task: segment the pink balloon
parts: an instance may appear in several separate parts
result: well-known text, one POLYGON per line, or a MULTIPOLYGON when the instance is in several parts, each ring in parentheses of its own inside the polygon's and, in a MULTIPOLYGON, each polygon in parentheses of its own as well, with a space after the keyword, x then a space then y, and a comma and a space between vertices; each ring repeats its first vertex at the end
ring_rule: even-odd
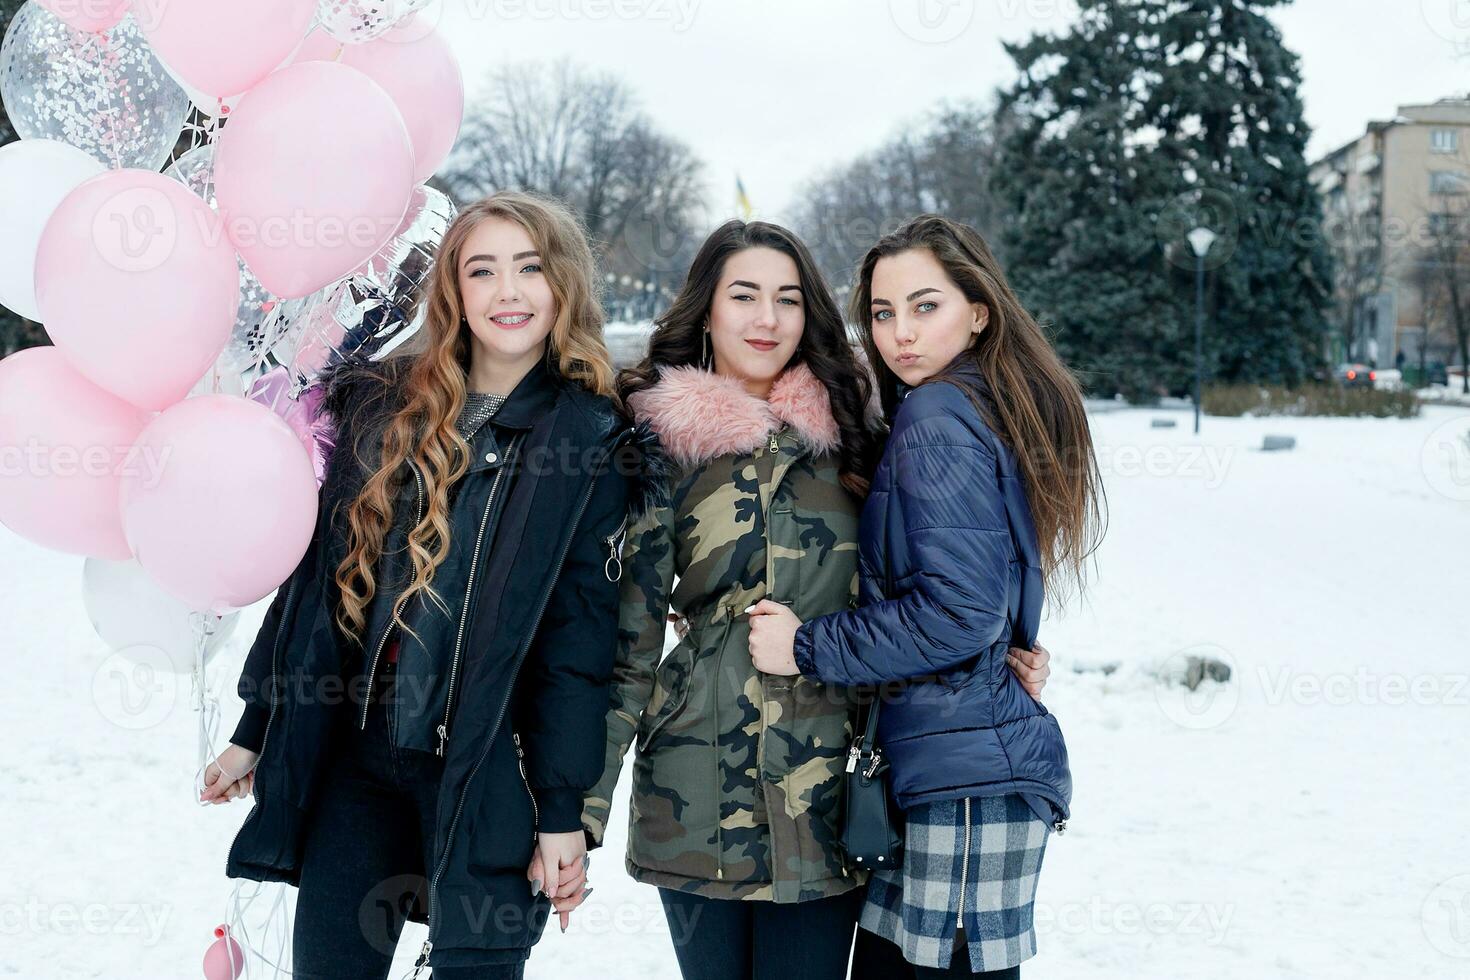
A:
POLYGON ((116 26, 127 13, 131 0, 37 0, 41 5, 75 30, 83 32, 99 33, 116 26))
POLYGON ((261 81, 293 51, 311 27, 317 0, 171 0, 143 5, 133 13, 156 55, 192 88, 210 96, 227 98, 246 91, 261 81))
POLYGON ((214 930, 216 940, 206 952, 202 966, 206 980, 238 980, 244 976, 244 953, 239 943, 233 938, 227 926, 221 925, 214 930))
POLYGON ((406 212, 415 186, 413 148, 403 118, 384 88, 356 69, 330 62, 312 61, 280 69, 245 95, 221 133, 215 149, 215 196, 232 242, 265 289, 283 299, 306 297, 354 271, 392 237, 406 212))
POLYGON ((130 473, 123 481, 120 499, 124 531, 140 565, 165 591, 198 610, 222 614, 252 604, 276 589, 298 564, 311 540, 317 512, 317 489, 312 464, 291 428, 264 406, 232 396, 212 395, 187 399, 155 418, 137 439, 136 455, 157 461, 155 479, 146 481, 130 473))
POLYGON ((28 540, 57 550, 112 560, 126 560, 132 553, 124 536, 118 500, 122 476, 129 464, 129 451, 149 420, 149 414, 94 386, 76 372, 58 348, 45 347, 23 350, 0 362, 0 522, 28 540))
POLYGON ((416 156, 415 184, 428 180, 449 155, 457 138, 463 117, 465 101, 462 73, 458 62, 448 42, 423 14, 414 14, 379 38, 362 44, 347 46, 340 56, 341 63, 357 68, 382 85, 395 102, 408 127, 416 156))
POLYGON ((297 64, 313 61, 337 61, 341 59, 345 45, 318 27, 308 33, 290 59, 289 64, 297 64))
POLYGON ((181 400, 223 351, 235 323, 239 297, 239 269, 234 252, 215 213, 181 182, 147 170, 123 169, 86 180, 64 198, 45 226, 37 253, 35 280, 36 301, 49 335, 77 369, 93 383, 142 408, 158 411, 181 400))

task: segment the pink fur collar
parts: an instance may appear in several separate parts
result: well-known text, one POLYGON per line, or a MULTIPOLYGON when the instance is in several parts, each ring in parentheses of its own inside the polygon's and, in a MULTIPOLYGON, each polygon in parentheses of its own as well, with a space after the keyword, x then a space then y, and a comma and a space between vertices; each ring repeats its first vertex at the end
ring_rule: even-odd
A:
POLYGON ((663 368, 658 383, 629 397, 629 403, 637 421, 648 421, 667 453, 682 466, 694 466, 722 455, 751 452, 784 423, 790 425, 814 454, 826 453, 840 446, 840 436, 827 389, 803 362, 787 368, 774 384, 767 401, 749 394, 736 379, 694 366, 663 368))

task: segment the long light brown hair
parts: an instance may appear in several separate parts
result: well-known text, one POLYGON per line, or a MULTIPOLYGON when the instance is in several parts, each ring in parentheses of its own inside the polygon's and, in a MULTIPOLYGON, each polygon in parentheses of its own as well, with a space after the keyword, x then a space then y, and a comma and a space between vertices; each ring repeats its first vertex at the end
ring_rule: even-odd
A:
POLYGON ((1019 301, 984 238, 971 227, 936 214, 917 216, 873 246, 860 264, 849 310, 875 375, 884 417, 892 420, 898 403, 898 379, 880 355, 872 336, 872 278, 879 260, 915 249, 929 250, 971 304, 984 304, 990 315, 976 342, 955 360, 970 358, 976 363, 987 390, 981 390, 944 370, 924 383, 942 380, 960 384, 987 424, 1013 452, 1022 471, 1048 589, 1055 585, 1063 596, 1071 586, 1085 587, 1085 562, 1101 542, 1105 521, 1105 499, 1080 385, 1061 360, 1039 325, 1019 301))
POLYGON ((464 208, 450 225, 437 254, 424 296, 425 322, 402 355, 393 377, 401 378, 401 403, 387 424, 382 439, 381 454, 360 492, 347 508, 347 553, 334 574, 341 596, 335 620, 345 636, 361 643, 369 606, 377 586, 374 572, 393 521, 395 492, 405 478, 405 463, 410 457, 424 481, 425 516, 410 532, 407 541, 413 578, 394 606, 393 621, 408 630, 400 614, 414 595, 421 592, 447 610, 432 586, 435 571, 446 557, 450 546, 449 488, 468 471, 470 450, 455 424, 466 401, 466 380, 470 362, 470 335, 457 283, 462 250, 475 227, 489 218, 507 219, 523 227, 536 247, 556 304, 557 316, 549 336, 546 358, 553 373, 598 395, 614 395, 614 370, 602 333, 604 319, 595 261, 583 228, 572 212, 557 201, 525 193, 500 192, 464 208))

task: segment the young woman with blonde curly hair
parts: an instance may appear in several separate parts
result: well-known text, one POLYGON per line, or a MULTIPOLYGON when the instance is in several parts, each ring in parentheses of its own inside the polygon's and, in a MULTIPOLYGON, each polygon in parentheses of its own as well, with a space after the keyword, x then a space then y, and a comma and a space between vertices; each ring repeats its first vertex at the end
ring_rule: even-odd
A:
POLYGON ((206 777, 205 799, 221 802, 253 792, 255 805, 229 852, 228 876, 296 884, 295 977, 385 978, 405 920, 428 922, 429 936, 418 959, 440 979, 518 977, 550 913, 579 905, 585 886, 585 845, 580 819, 583 795, 601 776, 618 610, 618 553, 631 491, 621 456, 632 434, 616 410, 593 256, 577 220, 557 202, 503 192, 464 209, 446 233, 426 295, 427 321, 408 349, 379 363, 346 365, 328 378, 325 406, 338 428, 313 544, 270 608, 239 683, 246 710, 228 748, 206 777), (533 857, 549 870, 539 887, 526 885, 533 857))

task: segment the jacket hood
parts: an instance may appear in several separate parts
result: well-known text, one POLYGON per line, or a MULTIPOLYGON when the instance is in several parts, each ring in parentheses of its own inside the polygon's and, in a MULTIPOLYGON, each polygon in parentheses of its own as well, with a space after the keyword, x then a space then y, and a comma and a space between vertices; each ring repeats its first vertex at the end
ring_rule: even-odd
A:
POLYGON ((695 466, 723 455, 752 452, 783 424, 790 425, 813 454, 829 453, 840 445, 840 430, 832 412, 828 390, 805 363, 798 363, 787 368, 773 385, 768 399, 763 400, 747 392, 737 379, 695 366, 663 367, 657 384, 629 396, 628 403, 636 421, 655 432, 666 453, 682 466, 695 466))

